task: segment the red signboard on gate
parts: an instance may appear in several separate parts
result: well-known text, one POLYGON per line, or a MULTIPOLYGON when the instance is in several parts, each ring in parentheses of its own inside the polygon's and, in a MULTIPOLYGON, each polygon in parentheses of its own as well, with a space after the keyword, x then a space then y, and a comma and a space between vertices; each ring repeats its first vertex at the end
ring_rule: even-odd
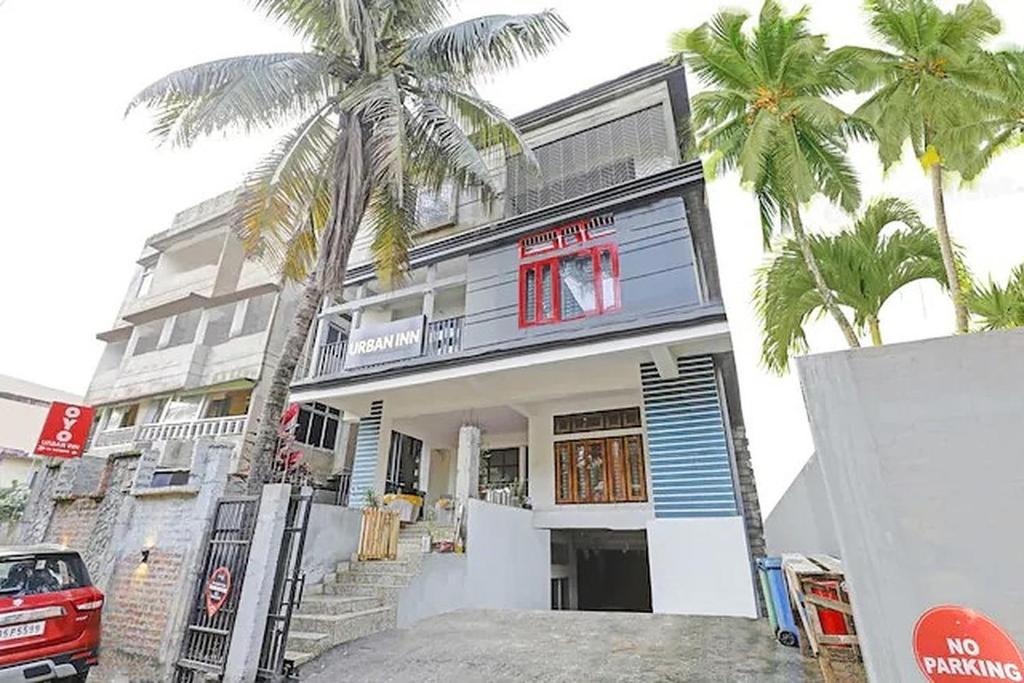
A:
POLYGON ((913 641, 915 658, 920 669, 930 683, 968 683, 1024 680, 1024 661, 1015 643, 998 625, 979 612, 958 606, 939 606, 929 610, 920 617, 914 629, 913 641))
POLYGON ((65 458, 77 458, 83 454, 94 414, 93 407, 53 402, 44 424, 34 452, 37 455, 65 458))

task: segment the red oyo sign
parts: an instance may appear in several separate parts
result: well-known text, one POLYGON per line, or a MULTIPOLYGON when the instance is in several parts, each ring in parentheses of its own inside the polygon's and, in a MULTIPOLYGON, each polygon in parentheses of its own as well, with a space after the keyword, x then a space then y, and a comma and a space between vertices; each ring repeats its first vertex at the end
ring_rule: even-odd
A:
POLYGON ((36 455, 70 458, 80 457, 83 453, 94 414, 93 407, 54 402, 51 406, 34 451, 36 455))
POLYGON ((960 606, 939 606, 929 610, 920 617, 915 627, 913 637, 915 658, 920 669, 930 683, 944 683, 1024 681, 1024 662, 1020 651, 1010 637, 996 624, 981 613, 960 606))
POLYGON ((211 617, 215 615, 225 603, 230 591, 231 585, 231 574, 229 569, 223 565, 214 569, 211 573, 206 586, 206 605, 208 616, 211 617))

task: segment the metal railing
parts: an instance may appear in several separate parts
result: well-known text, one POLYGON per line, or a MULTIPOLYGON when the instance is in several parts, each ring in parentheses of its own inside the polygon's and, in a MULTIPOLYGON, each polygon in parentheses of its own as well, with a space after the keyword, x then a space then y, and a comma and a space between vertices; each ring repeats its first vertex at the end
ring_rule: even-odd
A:
POLYGON ((425 349, 425 356, 445 356, 462 350, 462 335, 465 317, 461 316, 430 322, 427 326, 425 349))
POLYGON ((341 340, 321 346, 316 355, 317 361, 316 371, 315 376, 325 376, 340 373, 343 369, 347 340, 341 340))
MULTIPOLYGON (((464 317, 460 316, 427 323, 423 355, 427 357, 438 357, 461 352, 464 321, 464 317)), ((340 340, 320 346, 314 355, 316 363, 314 377, 333 376, 344 372, 344 363, 347 344, 347 340, 340 340)))

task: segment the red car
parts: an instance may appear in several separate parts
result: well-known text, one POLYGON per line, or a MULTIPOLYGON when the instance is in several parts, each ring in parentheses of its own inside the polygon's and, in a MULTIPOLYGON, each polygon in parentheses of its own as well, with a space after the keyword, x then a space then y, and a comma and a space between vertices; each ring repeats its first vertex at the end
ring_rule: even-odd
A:
POLYGON ((86 568, 79 554, 62 546, 42 545, 38 546, 0 548, 0 683, 60 680, 85 681, 90 668, 98 662, 103 594, 91 584, 86 568))

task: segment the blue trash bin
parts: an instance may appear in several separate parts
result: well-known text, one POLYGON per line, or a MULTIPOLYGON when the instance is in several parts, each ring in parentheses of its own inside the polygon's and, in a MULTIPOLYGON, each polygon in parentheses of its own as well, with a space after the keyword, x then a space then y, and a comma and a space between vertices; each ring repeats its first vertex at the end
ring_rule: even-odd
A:
POLYGON ((785 576, 782 570, 782 559, 778 557, 757 558, 758 571, 764 576, 770 596, 766 596, 766 601, 770 600, 771 604, 770 610, 775 616, 776 637, 780 643, 786 646, 795 647, 799 645, 798 629, 795 622, 788 594, 785 576))

